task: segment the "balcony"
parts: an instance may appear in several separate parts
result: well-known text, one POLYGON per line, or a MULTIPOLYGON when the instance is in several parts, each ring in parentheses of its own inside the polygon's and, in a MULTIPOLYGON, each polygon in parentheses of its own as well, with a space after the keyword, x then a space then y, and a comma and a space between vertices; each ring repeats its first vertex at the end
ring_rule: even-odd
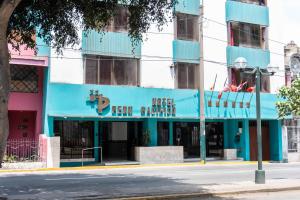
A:
POLYGON ((198 64, 200 61, 200 46, 199 42, 188 41, 180 40, 174 40, 173 43, 173 58, 174 62, 178 62, 191 63, 198 64))
POLYGON ((270 62, 270 51, 266 50, 252 48, 238 47, 232 46, 228 46, 227 49, 227 62, 229 66, 233 66, 234 65, 234 61, 239 57, 243 57, 247 59, 249 68, 250 67, 257 67, 266 68, 270 62))
POLYGON ((127 32, 111 32, 99 33, 95 31, 91 31, 87 33, 83 33, 82 46, 82 50, 83 54, 95 55, 112 56, 121 57, 140 58, 141 56, 141 45, 139 44, 136 46, 132 46, 132 43, 130 37, 129 37, 127 32))
POLYGON ((175 7, 175 11, 178 12, 188 14, 195 15, 199 15, 200 3, 200 1, 198 0, 178 0, 178 2, 175 7))
POLYGON ((260 25, 265 26, 269 26, 269 8, 265 6, 263 6, 252 4, 243 3, 235 1, 229 0, 227 0, 226 5, 226 21, 234 21, 260 25))

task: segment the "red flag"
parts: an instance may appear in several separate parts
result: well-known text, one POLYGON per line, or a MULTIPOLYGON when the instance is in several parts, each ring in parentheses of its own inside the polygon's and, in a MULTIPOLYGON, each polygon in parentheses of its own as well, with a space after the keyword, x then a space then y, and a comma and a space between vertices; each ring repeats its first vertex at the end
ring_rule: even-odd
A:
POLYGON ((251 93, 255 91, 255 87, 254 86, 252 87, 247 88, 247 90, 246 91, 250 93, 251 93))
POLYGON ((233 92, 237 92, 237 86, 235 85, 230 85, 230 91, 233 92))
POLYGON ((223 90, 218 93, 218 99, 222 99, 221 98, 223 94, 223 92, 231 91, 230 90, 230 86, 226 86, 223 90))

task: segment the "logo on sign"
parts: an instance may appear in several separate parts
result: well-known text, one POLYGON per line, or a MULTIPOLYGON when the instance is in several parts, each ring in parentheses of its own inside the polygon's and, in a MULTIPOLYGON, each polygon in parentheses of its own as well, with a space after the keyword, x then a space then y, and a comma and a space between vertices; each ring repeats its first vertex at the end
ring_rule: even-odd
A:
POLYGON ((97 110, 99 114, 102 114, 103 110, 104 110, 109 107, 110 103, 110 102, 109 98, 105 97, 101 94, 100 95, 98 90, 93 91, 95 90, 90 90, 89 101, 90 102, 94 104, 95 103, 97 103, 97 110))

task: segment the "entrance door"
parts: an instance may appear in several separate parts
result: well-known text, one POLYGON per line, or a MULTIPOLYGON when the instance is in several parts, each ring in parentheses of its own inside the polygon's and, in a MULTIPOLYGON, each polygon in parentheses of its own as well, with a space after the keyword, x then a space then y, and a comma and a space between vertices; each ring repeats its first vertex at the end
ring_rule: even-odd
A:
POLYGON ((31 139, 33 140, 37 138, 37 135, 35 135, 36 116, 36 112, 34 111, 10 111, 8 112, 9 124, 9 130, 10 130, 8 139, 31 139))
MULTIPOLYGON (((262 159, 266 161, 269 160, 270 160, 270 140, 269 127, 269 123, 265 121, 266 122, 262 122, 262 159)), ((250 122, 250 123, 249 132, 250 130, 250 160, 253 161, 257 161, 258 150, 257 147, 257 127, 255 121, 250 122)))
POLYGON ((100 139, 100 143, 103 149, 103 160, 107 162, 114 161, 121 161, 134 160, 134 147, 138 145, 139 141, 139 138, 141 138, 142 130, 142 122, 99 122, 99 128, 101 135, 100 139))
POLYGON ((175 124, 174 122, 173 135, 173 141, 174 145, 181 146, 185 147, 184 148, 184 158, 199 158, 200 156, 200 148, 199 127, 199 123, 187 122, 176 122, 175 124))
POLYGON ((221 158, 223 157, 224 145, 224 134, 223 123, 206 123, 206 156, 209 157, 221 158))

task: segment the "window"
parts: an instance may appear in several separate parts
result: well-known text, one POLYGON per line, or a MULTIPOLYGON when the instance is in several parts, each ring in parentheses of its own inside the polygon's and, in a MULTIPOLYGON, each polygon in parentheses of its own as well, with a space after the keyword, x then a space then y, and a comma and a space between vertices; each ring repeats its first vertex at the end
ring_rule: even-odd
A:
POLYGON ((266 0, 233 0, 236 1, 244 3, 255 4, 263 6, 266 5, 266 0))
POLYGON ((182 63, 178 63, 176 66, 176 82, 177 88, 184 89, 195 89, 196 87, 196 83, 195 85, 196 80, 195 79, 196 69, 196 65, 194 64, 182 63))
POLYGON ((300 128, 299 124, 300 122, 299 120, 287 119, 283 121, 285 122, 284 123, 287 128, 287 132, 288 148, 288 152, 291 153, 300 153, 300 128))
POLYGON ((100 56, 102 57, 87 57, 85 63, 85 83, 89 84, 112 85, 130 85, 134 86, 138 85, 139 76, 138 75, 138 69, 139 61, 136 59, 116 57, 106 57, 100 56))
POLYGON ((231 36, 231 45, 234 46, 242 46, 252 48, 261 48, 265 49, 266 48, 265 41, 265 33, 266 29, 265 27, 261 27, 258 25, 249 24, 243 23, 232 22, 231 24, 230 22, 231 36))
POLYGON ((177 14, 177 39, 186 40, 191 40, 198 41, 199 34, 198 33, 198 17, 196 16, 184 14, 177 14))
POLYGON ((116 32, 124 32, 128 31, 128 9, 124 7, 119 7, 116 12, 112 19, 111 19, 110 23, 107 28, 107 31, 116 32))
POLYGON ((39 80, 37 69, 36 67, 21 65, 12 65, 10 66, 11 70, 11 80, 10 91, 13 92, 32 93, 38 93, 38 78, 39 80))
MULTIPOLYGON (((243 87, 242 91, 246 91, 248 87, 255 87, 255 74, 247 74, 240 71, 242 70, 238 69, 232 69, 231 74, 231 82, 232 84, 237 85, 247 82, 247 84, 243 87)), ((270 77, 268 76, 261 75, 261 92, 270 92, 270 77)), ((264 69, 261 70, 264 71, 264 69)))
MULTIPOLYGON (((55 136, 59 136, 60 138, 61 155, 61 159, 77 159, 82 158, 82 149, 90 148, 94 147, 94 122, 88 121, 67 121, 55 120, 54 123, 54 128, 55 136)), ((87 150, 84 154, 84 158, 93 158, 93 150, 87 150)))
POLYGON ((288 152, 291 153, 300 153, 300 129, 299 127, 295 127, 291 126, 292 127, 287 127, 288 144, 288 152))
POLYGON ((169 122, 158 122, 157 127, 158 125, 158 146, 169 146, 169 122))

